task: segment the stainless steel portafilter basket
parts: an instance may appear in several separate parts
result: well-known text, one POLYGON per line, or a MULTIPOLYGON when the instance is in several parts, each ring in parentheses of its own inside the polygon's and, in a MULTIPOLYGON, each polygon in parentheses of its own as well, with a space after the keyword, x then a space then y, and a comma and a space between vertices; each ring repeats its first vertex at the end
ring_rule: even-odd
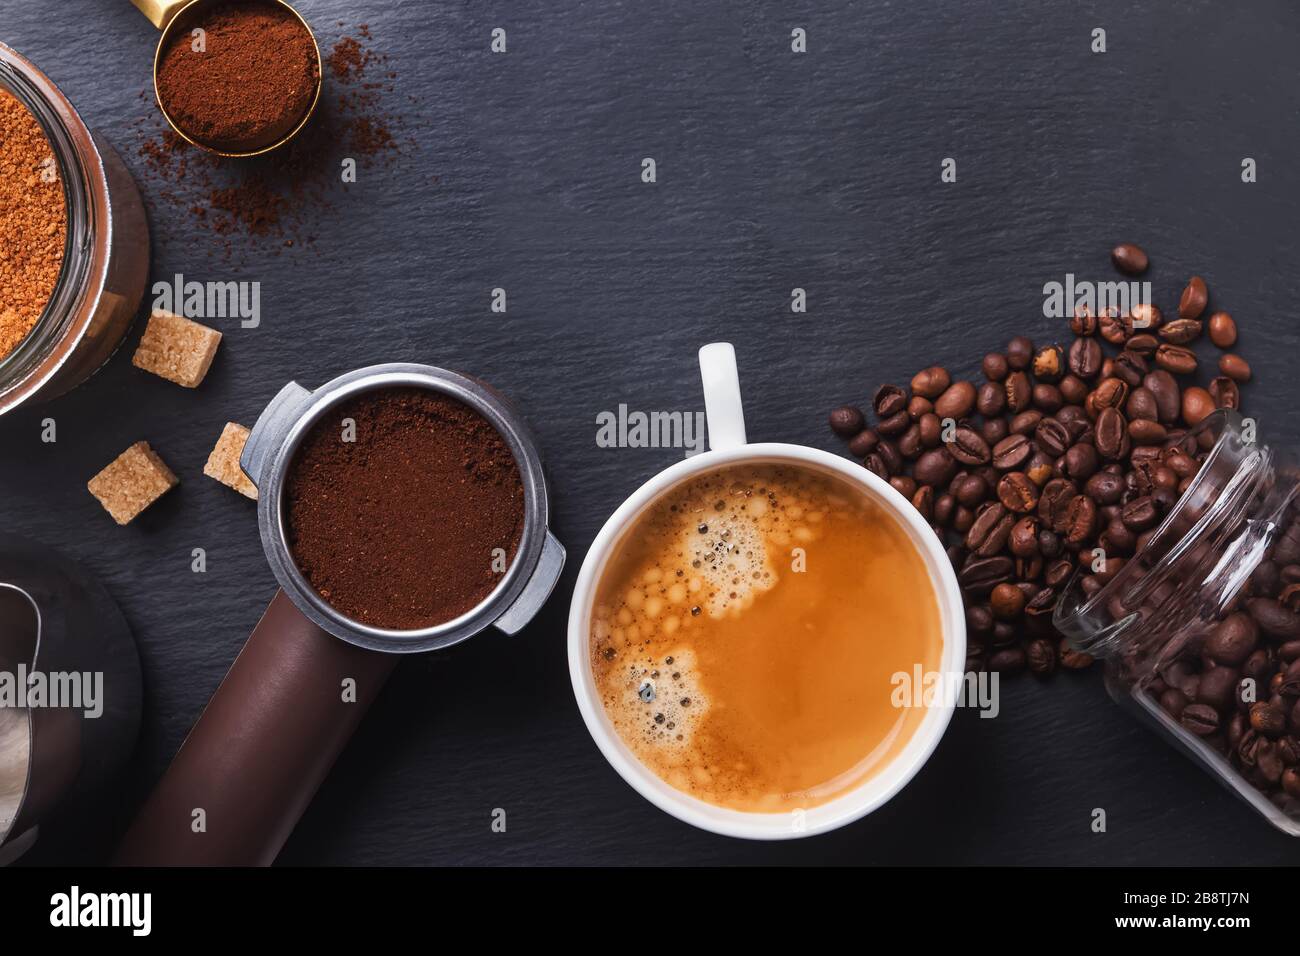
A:
POLYGON ((513 635, 534 617, 550 594, 564 565, 565 551, 548 529, 548 498, 538 447, 518 414, 500 394, 475 378, 421 364, 388 364, 355 370, 312 390, 292 382, 280 389, 252 430, 242 457, 242 468, 259 489, 258 520, 265 554, 281 588, 118 850, 117 862, 135 865, 199 864, 262 865, 272 862, 401 654, 447 648, 491 627, 513 635), (491 423, 507 443, 518 465, 525 493, 525 525, 514 561, 491 594, 466 614, 435 627, 406 631, 380 629, 349 619, 325 602, 300 573, 288 545, 283 504, 284 483, 299 445, 312 426, 337 405, 361 393, 404 387, 422 388, 455 398, 491 423), (206 828, 200 833, 192 825, 200 808, 206 828))

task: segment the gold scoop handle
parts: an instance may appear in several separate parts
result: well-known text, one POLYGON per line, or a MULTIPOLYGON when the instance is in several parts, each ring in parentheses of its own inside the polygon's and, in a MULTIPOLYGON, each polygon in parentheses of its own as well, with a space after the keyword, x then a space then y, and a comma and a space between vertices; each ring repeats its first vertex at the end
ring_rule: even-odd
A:
POLYGON ((160 30, 165 29, 181 8, 187 5, 192 0, 132 0, 135 6, 149 19, 152 24, 160 30))

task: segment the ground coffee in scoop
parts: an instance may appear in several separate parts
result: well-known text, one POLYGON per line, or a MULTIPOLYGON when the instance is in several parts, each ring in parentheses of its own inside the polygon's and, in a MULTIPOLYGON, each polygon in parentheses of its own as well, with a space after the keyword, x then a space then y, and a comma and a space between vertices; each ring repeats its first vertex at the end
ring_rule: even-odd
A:
POLYGON ((191 29, 178 31, 159 57, 156 78, 159 100, 174 124, 191 139, 222 152, 245 153, 270 147, 290 133, 309 112, 320 82, 320 57, 311 34, 290 9, 271 0, 248 0, 217 5, 202 11, 191 29))
POLYGON ((336 610, 362 624, 394 630, 417 630, 444 623, 474 608, 494 590, 513 560, 524 528, 524 491, 519 469, 504 438, 480 414, 454 399, 420 388, 398 388, 365 393, 330 409, 305 436, 290 468, 284 494, 288 541, 295 560, 310 585, 336 610))

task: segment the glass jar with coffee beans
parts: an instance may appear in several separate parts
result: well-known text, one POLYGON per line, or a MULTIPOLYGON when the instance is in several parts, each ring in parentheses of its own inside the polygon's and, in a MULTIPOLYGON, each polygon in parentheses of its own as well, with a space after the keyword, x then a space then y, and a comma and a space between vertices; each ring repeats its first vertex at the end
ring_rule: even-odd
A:
MULTIPOLYGON (((1132 558, 1196 476, 1197 460, 1181 450, 1185 433, 1217 408, 1238 409, 1249 369, 1245 362, 1224 351, 1219 373, 1203 385, 1195 382, 1203 362, 1196 352, 1210 295, 1204 279, 1192 276, 1169 317, 1153 303, 1135 302, 1126 310, 1080 304, 1069 320, 1070 342, 1039 344, 1021 335, 980 362, 983 382, 956 379, 937 365, 916 373, 908 388, 890 384, 876 390, 868 412, 848 404, 831 412, 830 427, 847 441, 849 452, 910 500, 945 541, 966 599, 970 668, 1041 674, 1089 667, 1092 657, 1067 645, 1051 621, 1062 588, 1080 568, 1083 587, 1095 594, 1132 558)), ((1142 248, 1126 243, 1111 251, 1115 267, 1129 276, 1144 273, 1150 262, 1142 248)), ((1223 350, 1237 345, 1236 327, 1227 312, 1216 311, 1209 317, 1210 341, 1223 350)))
POLYGON ((1179 441, 1177 453, 1189 456, 1199 465, 1190 485, 1133 557, 1100 588, 1068 587, 1058 603, 1054 622, 1078 652, 1106 659, 1106 686, 1114 698, 1155 727, 1283 831, 1300 836, 1300 511, 1296 500, 1300 478, 1294 462, 1255 440, 1254 425, 1231 410, 1215 411, 1179 441))

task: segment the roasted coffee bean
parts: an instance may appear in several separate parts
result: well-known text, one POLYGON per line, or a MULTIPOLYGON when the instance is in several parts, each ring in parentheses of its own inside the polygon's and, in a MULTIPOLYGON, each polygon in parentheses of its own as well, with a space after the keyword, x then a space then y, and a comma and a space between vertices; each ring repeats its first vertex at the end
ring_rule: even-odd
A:
POLYGON ((1181 295, 1178 308, 1179 319, 1193 320, 1198 319, 1205 309, 1208 298, 1208 293, 1205 281, 1199 276, 1192 276, 1181 295))
POLYGON ((1010 373, 1004 383, 1007 409, 1013 414, 1024 411, 1029 405, 1032 397, 1032 388, 1029 378, 1025 372, 1017 370, 1010 373))
POLYGON ((1009 425, 1005 418, 999 417, 985 420, 981 425, 980 430, 981 435, 990 446, 994 445, 999 441, 1006 437, 1009 432, 1009 425))
POLYGON ((935 498, 933 514, 935 523, 941 526, 947 526, 951 521, 958 504, 953 495, 945 493, 935 498))
POLYGON ((968 549, 977 557, 991 557, 1001 552, 1006 545, 1011 530, 1015 522, 1015 516, 1007 512, 997 501, 984 504, 975 515, 966 534, 965 543, 968 549), (997 508, 989 507, 997 504, 997 508))
POLYGON ((1070 405, 1081 405, 1089 391, 1089 387, 1085 381, 1077 375, 1071 373, 1064 376, 1057 386, 1064 400, 1070 405))
POLYGON ((1056 649, 1051 642, 1045 639, 1039 638, 1029 642, 1026 646, 1025 653, 1029 669, 1033 674, 1046 675, 1052 673, 1055 669, 1057 661, 1056 649))
POLYGON ((1046 414, 1053 414, 1064 405, 1064 399, 1059 389, 1055 385, 1040 383, 1035 383, 1032 388, 1031 396, 1032 404, 1046 414))
POLYGON ((910 500, 917 489, 917 483, 912 477, 905 475, 894 475, 889 480, 890 485, 902 495, 910 500))
POLYGON ((913 472, 919 483, 939 486, 948 484, 957 469, 957 463, 946 447, 941 447, 924 452, 917 461, 913 472))
POLYGON ((863 458, 874 450, 879 440, 878 433, 871 429, 865 429, 849 440, 848 449, 851 455, 856 458, 863 458))
POLYGON ((1019 514, 1023 514, 1033 511, 1037 506, 1039 499, 1039 489, 1023 472, 1013 471, 1003 476, 998 483, 997 494, 1000 502, 1008 509, 1019 514))
POLYGON ((1235 322, 1230 314, 1226 312, 1216 312, 1210 316, 1208 324, 1209 328, 1209 336, 1213 344, 1224 349, 1232 347, 1237 342, 1237 330, 1235 322))
POLYGON ((1271 702, 1263 701, 1251 705, 1249 717, 1251 728, 1260 734, 1270 738, 1280 736, 1286 731, 1287 723, 1287 715, 1283 708, 1271 702))
POLYGON ((1006 353, 1006 357, 1011 370, 1025 370, 1030 366, 1034 352, 1033 342, 1025 336, 1018 336, 1010 340, 1006 353))
POLYGON ((1300 639, 1300 615, 1273 600, 1265 598, 1251 598, 1246 602, 1247 610, 1261 631, 1273 638, 1283 640, 1300 639))
POLYGON ((1068 359, 1068 365, 1071 373, 1083 379, 1091 379, 1097 376, 1100 371, 1104 356, 1101 347, 1095 338, 1079 338, 1074 341, 1069 350, 1068 359))
POLYGON ((1115 358, 1112 369, 1113 376, 1122 380, 1130 390, 1139 386, 1149 369, 1147 362, 1139 353, 1126 349, 1115 358))
POLYGON ((1032 435, 1045 415, 1040 409, 1029 409, 1014 416, 1009 423, 1010 433, 1027 437, 1032 435))
POLYGON ((1189 702, 1185 694, 1181 691, 1172 687, 1168 687, 1158 696, 1158 703, 1173 719, 1178 720, 1181 716, 1183 711, 1189 702))
POLYGON ((916 489, 911 497, 911 504, 928 524, 934 520, 934 512, 935 492, 933 486, 923 485, 916 489))
POLYGON ((1134 532, 1140 532, 1152 527, 1159 521, 1160 515, 1151 496, 1143 496, 1130 501, 1123 506, 1121 517, 1124 527, 1134 532))
POLYGON ((1001 673, 1014 673, 1023 670, 1026 665, 1026 658, 1024 650, 1018 646, 1010 646, 997 651, 989 658, 990 670, 1001 673))
POLYGON ((1076 307, 1070 323, 1071 331, 1078 336, 1090 336, 1096 334, 1098 325, 1097 318, 1091 309, 1085 304, 1076 307))
POLYGON ((1150 372, 1144 379, 1143 386, 1153 397, 1156 403, 1158 420, 1167 425, 1176 421, 1179 416, 1181 397, 1179 387, 1169 372, 1163 369, 1157 369, 1150 372))
POLYGON ((978 475, 972 474, 964 474, 956 477, 950 490, 962 505, 969 508, 975 508, 988 498, 989 488, 984 479, 978 475))
POLYGON ((875 452, 871 452, 865 458, 863 462, 864 467, 883 480, 888 480, 889 476, 889 472, 883 460, 879 454, 875 452))
POLYGON ((1099 336, 1112 345, 1123 346, 1130 333, 1125 321, 1114 308, 1108 308, 1099 315, 1099 336))
POLYGON ((1158 347, 1155 356, 1155 361, 1158 367, 1174 374, 1192 374, 1197 370, 1198 362, 1194 352, 1182 346, 1163 344, 1158 347))
POLYGON ((1085 409, 1089 417, 1095 420, 1101 409, 1105 407, 1111 407, 1118 408, 1123 406, 1127 399, 1129 388, 1126 382, 1117 377, 1111 376, 1100 381, 1096 388, 1089 394, 1085 402, 1085 409))
POLYGON ((921 417, 917 423, 920 435, 921 443, 924 448, 934 448, 938 446, 942 437, 942 423, 938 416, 931 412, 921 417))
POLYGON ((1058 657, 1061 667, 1070 670, 1082 670, 1091 666, 1095 662, 1093 657, 1070 646, 1067 639, 1061 638, 1058 647, 1058 657))
POLYGON ((985 355, 981 364, 982 371, 988 380, 994 382, 999 382, 1004 380, 1010 369, 1006 356, 1001 353, 991 352, 985 355))
POLYGON ((1051 587, 1062 587, 1070 580, 1074 573, 1074 563, 1068 559, 1063 558, 1053 562, 1046 567, 1044 573, 1044 580, 1051 587))
POLYGON ((1071 444, 1071 436, 1069 430, 1061 422, 1054 418, 1045 418, 1040 421, 1034 433, 1034 440, 1045 453, 1055 458, 1064 454, 1071 444))
POLYGON ((1208 391, 1216 408, 1224 408, 1236 410, 1240 408, 1240 393, 1237 383, 1227 376, 1218 376, 1211 381, 1208 387, 1208 391))
POLYGON ((1063 475, 1078 482, 1084 482, 1096 472, 1100 465, 1100 458, 1097 450, 1093 445, 1080 442, 1074 445, 1062 456, 1061 469, 1063 475))
POLYGON ((1020 558, 1030 558, 1038 555, 1038 539, 1040 524, 1038 517, 1027 515, 1018 520, 1012 527, 1008 539, 1008 547, 1013 556, 1020 558))
POLYGON ((952 439, 948 444, 948 450, 953 458, 960 463, 973 466, 988 464, 991 456, 990 448, 981 435, 968 426, 962 426, 955 429, 952 435, 952 439))
POLYGON ((1122 477, 1110 471, 1099 471, 1089 478, 1084 487, 1084 492, 1093 498, 1101 505, 1111 505, 1119 503, 1124 491, 1124 481, 1122 477))
POLYGON ((890 475, 898 473, 903 465, 903 459, 895 444, 886 439, 882 439, 877 445, 876 452, 882 459, 890 475))
POLYGON ((1183 393, 1181 400, 1181 411, 1184 422, 1189 426, 1193 426, 1197 424, 1214 411, 1216 406, 1213 398, 1207 390, 1196 386, 1188 387, 1183 393))
POLYGON ((1202 673, 1200 683, 1196 685, 1196 704, 1206 704, 1219 711, 1226 711, 1232 703, 1232 699, 1235 695, 1239 678, 1235 670, 1230 667, 1212 667, 1202 673))
POLYGON ((1218 363, 1220 372, 1225 376, 1238 383, 1244 383, 1249 381, 1251 377, 1251 369, 1248 363, 1238 355, 1229 353, 1221 356, 1218 363))
POLYGON ((1180 722, 1184 728, 1196 735, 1203 737, 1211 735, 1219 729, 1220 721, 1219 714, 1214 708, 1200 703, 1187 705, 1182 712, 1180 722))
POLYGON ((1154 332, 1163 325, 1163 315, 1160 309, 1153 304, 1140 302, 1133 305, 1126 319, 1126 327, 1130 336, 1137 332, 1154 332))
POLYGON ((1002 583, 995 586, 991 591, 989 603, 995 617, 1004 620, 1012 620, 1019 617, 1024 607, 1026 600, 1024 593, 1021 589, 1010 583, 1002 583))
POLYGON ((932 400, 937 398, 950 386, 950 377, 946 369, 938 366, 932 366, 917 373, 911 380, 911 392, 932 400))
POLYGON ((1031 365, 1032 371, 1035 378, 1042 382, 1051 383, 1057 381, 1065 371, 1065 365, 1061 348, 1057 345, 1053 344, 1041 347, 1035 352, 1031 365))
POLYGON ((1131 390, 1124 407, 1127 417, 1131 420, 1143 420, 1158 421, 1159 416, 1157 404, 1154 395, 1144 387, 1136 387, 1131 390))
POLYGON ((994 618, 991 610, 987 604, 978 604, 968 603, 966 610, 966 619, 968 632, 977 636, 987 635, 992 631, 994 624, 994 618))
POLYGON ((889 416, 882 416, 877 425, 877 431, 882 435, 892 437, 902 434, 912 424, 905 408, 889 416))
POLYGON ((1205 638, 1203 648, 1205 653, 1219 663, 1229 666, 1240 666, 1252 653, 1261 636, 1251 615, 1236 611, 1223 618, 1205 638))
POLYGON ((1149 265, 1149 259, 1145 251, 1139 246, 1129 243, 1124 243, 1113 248, 1111 252, 1111 260, 1116 269, 1130 276, 1135 276, 1145 272, 1149 265))
POLYGON ((1067 526, 1064 532, 1067 545, 1081 547, 1093 536, 1097 521, 1097 505, 1085 495, 1077 495, 1070 503, 1067 513, 1067 526))
POLYGON ((1173 345, 1187 345, 1199 338, 1202 332, 1202 323, 1196 320, 1180 318, 1165 324, 1159 331, 1160 338, 1173 345))
POLYGON ((987 594, 998 584, 1009 581, 1012 575, 1013 563, 1011 558, 1003 556, 976 558, 969 560, 958 574, 958 583, 963 590, 976 594, 987 594))
POLYGON ((908 401, 907 410, 909 416, 914 422, 918 421, 924 416, 933 412, 933 404, 930 400, 920 396, 914 396, 908 401))
POLYGON ((1077 493, 1076 487, 1070 480, 1059 478, 1048 482, 1040 496, 1038 513, 1045 526, 1058 534, 1068 531, 1068 517, 1070 505, 1077 493))
POLYGON ((1129 422, 1128 431, 1132 444, 1150 446, 1163 444, 1167 437, 1167 429, 1157 421, 1142 419, 1136 419, 1129 422))
POLYGON ((959 381, 951 384, 934 402, 934 411, 942 419, 951 418, 955 420, 964 418, 970 414, 974 407, 976 399, 976 388, 971 382, 959 381))
POLYGON ((1125 352, 1131 355, 1135 355, 1145 360, 1154 356, 1160 344, 1156 336, 1149 333, 1139 333, 1128 338, 1124 345, 1125 352))
POLYGON ((1292 521, 1275 542, 1274 546, 1273 559, 1280 564, 1285 565, 1300 563, 1300 517, 1292 521))
POLYGON ((1003 471, 1009 471, 1020 467, 1027 462, 1033 452, 1033 445, 1031 440, 1023 434, 1012 434, 996 444, 991 451, 991 462, 994 468, 1003 471))
POLYGON ((897 440, 897 448, 904 459, 911 460, 919 456, 923 448, 920 426, 914 422, 897 440))
POLYGON ((852 437, 862 431, 865 426, 865 417, 862 411, 855 406, 844 405, 835 409, 830 413, 829 422, 831 429, 838 435, 845 438, 852 437))
POLYGON ((883 419, 888 418, 902 412, 906 412, 908 401, 905 391, 897 386, 887 384, 882 386, 877 390, 873 399, 873 409, 878 418, 883 419))
POLYGON ((1038 532, 1038 551, 1045 560, 1051 561, 1059 557, 1063 549, 1062 543, 1059 535, 1048 529, 1044 528, 1038 532))
POLYGON ((1001 414, 1005 407, 1006 399, 1004 388, 997 382, 989 381, 982 384, 977 391, 976 398, 976 408, 980 415, 987 417, 993 417, 1001 414))
MULTIPOLYGON (((1131 447, 1131 442, 1128 434, 1127 423, 1122 413, 1112 407, 1105 407, 1099 413, 1095 427, 1095 449, 1102 458, 1113 461, 1127 457, 1131 447)), ((1077 478, 1082 476, 1072 475, 1077 478)))
POLYGON ((959 534, 963 534, 967 532, 973 523, 974 519, 974 511, 959 504, 953 514, 952 526, 953 530, 959 534))
POLYGON ((1125 526, 1120 518, 1115 518, 1109 522, 1098 538, 1098 544, 1108 553, 1124 555, 1135 551, 1137 538, 1136 534, 1125 526))

